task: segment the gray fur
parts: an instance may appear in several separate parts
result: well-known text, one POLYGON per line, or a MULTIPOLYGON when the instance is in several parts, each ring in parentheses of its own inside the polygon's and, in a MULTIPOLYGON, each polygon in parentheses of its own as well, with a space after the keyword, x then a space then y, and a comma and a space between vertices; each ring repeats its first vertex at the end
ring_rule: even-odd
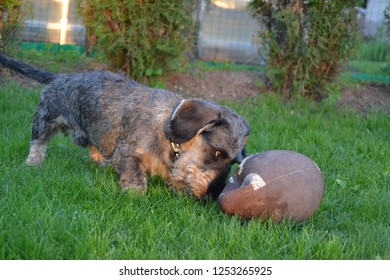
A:
MULTIPOLYGON (((39 165, 43 162, 47 146, 51 138, 59 131, 72 136, 74 143, 83 147, 89 147, 93 159, 111 164, 119 174, 121 187, 125 190, 135 189, 145 193, 148 175, 160 175, 175 190, 188 192, 200 199, 209 194, 215 197, 219 194, 224 186, 226 177, 232 164, 241 160, 245 155, 246 138, 249 134, 249 128, 244 119, 228 108, 201 99, 186 99, 170 91, 150 88, 137 83, 119 74, 104 71, 65 75, 48 75, 53 79, 43 90, 35 111, 30 150, 26 163, 30 165, 39 165), (171 145, 172 142, 180 145, 180 151, 176 154, 171 145)), ((43 81, 48 74, 18 61, 16 67, 13 63, 11 68, 22 73, 18 66, 34 70, 34 77, 43 81), (37 74, 42 73, 41 80, 37 74)), ((1 54, 0 63, 4 61, 1 54)))
POLYGON ((0 64, 1 64, 5 67, 12 69, 28 77, 36 80, 41 83, 47 84, 54 80, 57 76, 54 74, 41 71, 27 64, 18 61, 10 57, 6 56, 1 53, 0 54, 0 64))

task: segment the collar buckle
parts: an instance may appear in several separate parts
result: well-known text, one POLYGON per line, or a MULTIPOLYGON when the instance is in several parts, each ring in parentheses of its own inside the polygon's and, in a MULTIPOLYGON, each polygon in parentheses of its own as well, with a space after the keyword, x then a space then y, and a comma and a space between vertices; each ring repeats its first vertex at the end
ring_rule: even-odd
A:
POLYGON ((180 144, 178 144, 171 142, 171 145, 174 152, 176 158, 178 158, 180 153, 180 144))

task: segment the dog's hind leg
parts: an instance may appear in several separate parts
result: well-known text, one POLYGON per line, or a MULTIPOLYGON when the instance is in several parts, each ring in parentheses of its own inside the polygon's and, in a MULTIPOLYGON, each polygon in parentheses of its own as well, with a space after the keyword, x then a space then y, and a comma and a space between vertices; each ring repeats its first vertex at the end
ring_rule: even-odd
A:
POLYGON ((37 107, 34 117, 34 120, 32 130, 32 141, 31 139, 29 154, 27 158, 25 163, 30 166, 38 166, 42 164, 44 160, 48 143, 53 136, 60 131, 63 131, 67 127, 67 123, 61 116, 52 114, 47 111, 42 109, 41 107, 37 107))
POLYGON ((26 164, 30 166, 38 166, 42 164, 43 163, 46 152, 47 144, 48 146, 48 141, 35 139, 31 141, 30 147, 29 154, 26 160, 26 164))

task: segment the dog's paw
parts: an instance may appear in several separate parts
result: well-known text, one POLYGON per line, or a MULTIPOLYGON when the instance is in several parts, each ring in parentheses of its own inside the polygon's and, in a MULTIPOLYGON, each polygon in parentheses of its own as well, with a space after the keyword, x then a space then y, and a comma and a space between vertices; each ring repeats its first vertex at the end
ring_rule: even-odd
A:
POLYGON ((29 155, 25 162, 26 165, 31 166, 35 166, 35 167, 39 166, 43 163, 44 159, 44 155, 29 155))
POLYGON ((90 151, 90 157, 93 161, 96 164, 100 166, 105 166, 106 164, 106 163, 105 159, 97 149, 96 147, 92 146, 89 147, 90 151))
POLYGON ((146 193, 147 187, 143 185, 138 185, 122 183, 121 185, 122 189, 122 192, 125 193, 133 192, 138 194, 145 195, 146 193))
POLYGON ((25 162, 27 166, 38 166, 42 164, 45 158, 46 150, 47 146, 47 142, 46 142, 42 140, 32 140, 28 156, 25 162))

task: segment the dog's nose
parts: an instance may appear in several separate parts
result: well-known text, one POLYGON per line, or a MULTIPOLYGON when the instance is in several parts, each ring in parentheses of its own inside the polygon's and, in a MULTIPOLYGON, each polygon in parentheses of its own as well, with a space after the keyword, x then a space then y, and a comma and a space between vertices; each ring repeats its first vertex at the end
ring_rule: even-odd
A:
POLYGON ((236 156, 232 161, 233 164, 237 163, 239 164, 243 161, 244 157, 243 157, 242 153, 237 154, 236 156))
POLYGON ((237 163, 240 164, 247 156, 247 152, 245 148, 240 152, 236 155, 236 156, 232 161, 233 164, 237 163))

